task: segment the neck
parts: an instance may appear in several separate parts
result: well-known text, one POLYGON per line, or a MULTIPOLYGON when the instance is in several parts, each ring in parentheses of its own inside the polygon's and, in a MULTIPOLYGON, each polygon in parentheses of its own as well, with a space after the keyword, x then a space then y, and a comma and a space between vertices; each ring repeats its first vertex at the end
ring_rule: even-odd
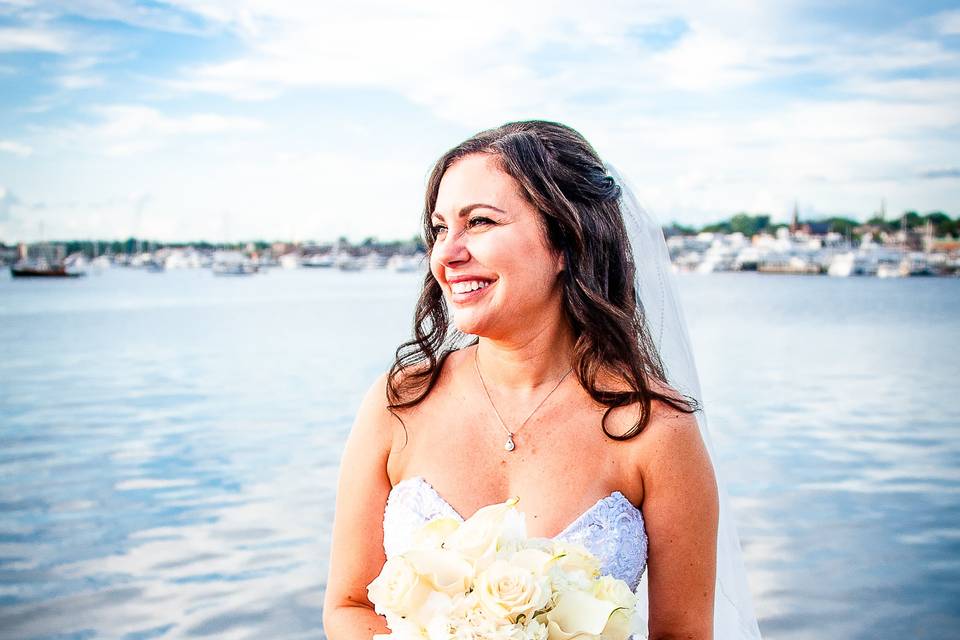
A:
POLYGON ((549 322, 535 328, 521 336, 508 339, 481 337, 477 346, 476 356, 484 379, 488 385, 520 392, 531 391, 556 384, 559 379, 570 370, 575 339, 569 323, 565 321, 549 322))

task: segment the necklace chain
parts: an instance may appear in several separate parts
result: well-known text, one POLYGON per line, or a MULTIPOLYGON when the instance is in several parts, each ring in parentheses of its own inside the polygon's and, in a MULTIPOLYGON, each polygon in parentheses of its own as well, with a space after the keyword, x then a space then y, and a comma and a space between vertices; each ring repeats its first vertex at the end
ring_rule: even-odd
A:
POLYGON ((507 439, 504 445, 504 449, 509 452, 514 450, 517 447, 512 437, 523 428, 530 419, 537 411, 556 390, 573 369, 573 366, 562 376, 554 387, 540 402, 523 421, 517 429, 511 432, 506 425, 491 397, 479 367, 479 344, 475 350, 475 367, 482 386, 491 405, 503 429, 507 435, 507 439))

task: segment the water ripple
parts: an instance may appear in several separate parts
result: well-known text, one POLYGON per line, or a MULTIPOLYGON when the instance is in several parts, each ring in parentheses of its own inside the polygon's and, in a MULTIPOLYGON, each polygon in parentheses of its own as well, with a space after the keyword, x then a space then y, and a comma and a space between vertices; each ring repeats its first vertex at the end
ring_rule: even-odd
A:
MULTIPOLYGON (((407 337, 419 276, 386 273, 280 272, 261 278, 225 281, 196 271, 156 275, 120 270, 81 282, 42 288, 0 279, 0 380, 0 629, 4 638, 265 638, 291 640, 322 638, 322 603, 338 460, 363 390, 389 365, 394 348, 407 337)), ((762 630, 769 639, 960 637, 960 434, 953 400, 960 367, 943 346, 953 344, 960 303, 960 283, 936 279, 887 283, 743 276, 680 277, 722 474, 728 482, 762 630)))

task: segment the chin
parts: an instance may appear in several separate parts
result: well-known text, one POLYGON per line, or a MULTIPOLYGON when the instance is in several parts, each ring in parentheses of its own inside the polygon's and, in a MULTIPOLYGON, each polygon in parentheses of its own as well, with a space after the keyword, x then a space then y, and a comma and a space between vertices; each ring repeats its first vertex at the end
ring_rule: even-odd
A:
POLYGON ((459 331, 465 334, 474 335, 484 335, 484 330, 486 323, 480 318, 476 318, 469 314, 463 314, 467 317, 453 312, 451 320, 451 324, 459 331))
POLYGON ((479 335, 482 330, 476 323, 470 322, 460 322, 455 319, 452 323, 456 329, 462 333, 470 335, 479 335))

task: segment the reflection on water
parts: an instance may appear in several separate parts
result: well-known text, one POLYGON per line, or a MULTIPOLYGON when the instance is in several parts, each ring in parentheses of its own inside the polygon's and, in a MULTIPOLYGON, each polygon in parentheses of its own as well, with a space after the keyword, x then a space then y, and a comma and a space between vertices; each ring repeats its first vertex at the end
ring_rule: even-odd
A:
MULTIPOLYGON (((122 270, 71 282, 0 282, 0 577, 0 635, 4 638, 163 638, 205 636, 224 638, 322 638, 321 609, 338 454, 364 389, 389 365, 393 349, 407 335, 419 274, 314 271, 273 272, 250 279, 217 279, 204 272, 141 273, 122 270)), ((767 638, 954 638, 960 628, 960 442, 954 398, 960 365, 950 354, 960 308, 960 280, 855 280, 739 275, 681 276, 679 281, 690 321, 715 441, 736 511, 762 630, 767 638)))
POLYGON ((698 351, 707 405, 713 413, 714 438, 723 453, 723 469, 730 482, 762 630, 769 638, 951 638, 960 636, 960 443, 956 395, 960 362, 948 353, 960 322, 960 280, 900 281, 753 277, 728 274, 706 279, 681 278, 691 318, 691 332, 698 351))

